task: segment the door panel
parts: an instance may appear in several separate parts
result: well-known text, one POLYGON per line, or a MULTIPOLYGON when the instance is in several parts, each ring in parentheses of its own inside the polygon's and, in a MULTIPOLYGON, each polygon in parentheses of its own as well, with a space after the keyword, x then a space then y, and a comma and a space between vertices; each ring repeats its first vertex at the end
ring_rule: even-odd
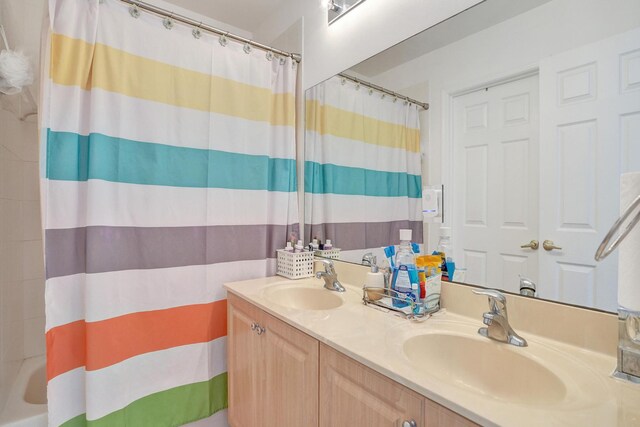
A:
POLYGON ((454 98, 454 187, 452 193, 454 199, 453 220, 453 238, 454 256, 459 265, 467 269, 466 280, 471 283, 495 287, 518 292, 519 273, 537 282, 538 268, 538 251, 519 247, 538 237, 538 77, 532 76, 463 95, 454 98))
POLYGON ((229 292, 228 297, 228 315, 227 366, 229 380, 228 387, 229 408, 228 413, 229 425, 237 427, 259 425, 257 414, 261 412, 261 401, 264 390, 260 375, 261 367, 264 363, 260 361, 261 349, 261 339, 251 328, 252 323, 260 321, 261 312, 255 307, 229 292))
POLYGON ((617 254, 613 254, 601 263, 594 262, 595 250, 611 225, 619 215, 619 176, 623 172, 640 170, 640 77, 637 70, 640 63, 640 29, 629 32, 548 58, 540 62, 541 162, 540 241, 550 239, 563 250, 540 251, 540 269, 539 296, 613 311, 617 309, 615 285, 617 281, 617 254))
POLYGON ((319 344, 317 340, 303 333, 281 321, 269 315, 265 314, 266 331, 263 337, 265 341, 266 393, 261 397, 264 401, 264 417, 262 425, 275 427, 288 426, 318 426, 318 396, 319 344))

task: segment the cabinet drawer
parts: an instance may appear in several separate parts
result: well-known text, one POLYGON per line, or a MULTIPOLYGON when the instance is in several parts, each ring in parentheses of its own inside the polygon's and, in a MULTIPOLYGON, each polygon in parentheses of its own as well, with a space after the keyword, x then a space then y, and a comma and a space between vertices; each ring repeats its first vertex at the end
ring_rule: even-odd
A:
POLYGON ((401 427, 403 422, 413 420, 417 426, 423 426, 423 407, 424 397, 401 385, 325 345, 320 344, 320 427, 351 426, 384 427, 401 427))

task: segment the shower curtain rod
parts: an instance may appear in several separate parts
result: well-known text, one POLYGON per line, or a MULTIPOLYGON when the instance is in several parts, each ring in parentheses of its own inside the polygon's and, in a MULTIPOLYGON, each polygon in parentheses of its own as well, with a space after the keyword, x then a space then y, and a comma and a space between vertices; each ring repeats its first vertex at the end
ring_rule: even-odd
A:
POLYGON ((356 78, 343 73, 339 73, 338 76, 346 79, 369 88, 379 91, 397 98, 402 99, 410 103, 416 104, 417 106, 421 107, 426 110, 430 109, 429 108, 429 104, 422 102, 416 100, 389 90, 382 87, 356 78))
POLYGON ((122 2, 139 8, 148 12, 180 22, 196 28, 226 37, 233 40, 248 44, 265 51, 274 53, 283 56, 290 57, 295 61, 299 63, 302 55, 293 53, 286 52, 276 48, 271 47, 219 29, 190 18, 153 5, 142 1, 132 0, 119 0, 122 2))

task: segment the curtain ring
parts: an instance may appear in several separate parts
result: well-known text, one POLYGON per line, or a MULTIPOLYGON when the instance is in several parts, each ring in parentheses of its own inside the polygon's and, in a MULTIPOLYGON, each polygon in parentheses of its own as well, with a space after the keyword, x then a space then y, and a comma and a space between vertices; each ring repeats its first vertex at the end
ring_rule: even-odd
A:
POLYGON ((245 42, 244 46, 243 47, 243 51, 247 54, 251 53, 252 48, 250 44, 250 42, 245 42))
POLYGON ((136 2, 129 7, 129 13, 132 17, 137 19, 140 15, 140 10, 139 10, 137 2, 136 2))
POLYGON ((202 22, 201 20, 197 27, 192 30, 191 31, 191 35, 192 35, 194 39, 199 39, 201 36, 202 38, 202 31, 200 31, 200 27, 202 26, 202 22))
POLYGON ((228 36, 229 32, 226 33, 221 35, 219 39, 219 42, 221 46, 226 47, 228 43, 227 34, 228 36))
POLYGON ((200 39, 202 35, 200 28, 202 24, 202 20, 199 25, 195 28, 192 30, 192 34, 195 39, 200 39))
POLYGON ((174 24, 172 18, 174 14, 172 11, 171 15, 163 20, 163 24, 166 29, 170 30, 173 28, 174 24))
POLYGON ((269 50, 269 51, 266 52, 265 56, 268 61, 272 61, 274 57, 274 56, 273 52, 269 50))

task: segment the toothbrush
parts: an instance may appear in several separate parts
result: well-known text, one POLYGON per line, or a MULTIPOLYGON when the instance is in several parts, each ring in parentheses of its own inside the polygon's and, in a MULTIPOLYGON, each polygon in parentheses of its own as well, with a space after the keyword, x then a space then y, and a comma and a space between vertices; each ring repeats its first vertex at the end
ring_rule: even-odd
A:
POLYGON ((395 263, 394 259, 395 251, 395 247, 396 246, 392 245, 390 246, 381 248, 383 249, 386 256, 392 269, 395 269, 395 263))

